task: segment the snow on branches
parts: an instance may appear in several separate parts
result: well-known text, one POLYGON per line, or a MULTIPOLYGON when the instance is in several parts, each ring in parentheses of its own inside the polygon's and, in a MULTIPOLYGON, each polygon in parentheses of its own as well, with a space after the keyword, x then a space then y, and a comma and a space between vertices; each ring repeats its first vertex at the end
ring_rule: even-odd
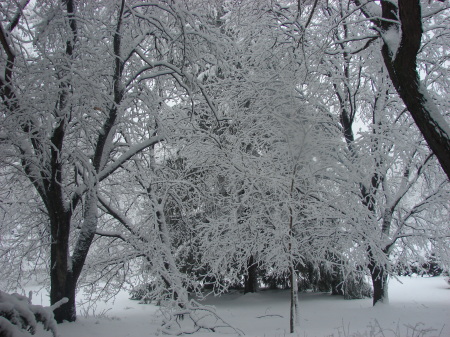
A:
POLYGON ((50 331, 54 337, 58 337, 56 326, 56 322, 53 316, 53 310, 57 308, 68 301, 66 297, 49 307, 44 307, 40 305, 32 305, 30 299, 16 293, 10 295, 0 290, 0 337, 18 337, 27 336, 29 332, 32 336, 36 333, 37 327, 37 323, 42 323, 45 330, 50 331))

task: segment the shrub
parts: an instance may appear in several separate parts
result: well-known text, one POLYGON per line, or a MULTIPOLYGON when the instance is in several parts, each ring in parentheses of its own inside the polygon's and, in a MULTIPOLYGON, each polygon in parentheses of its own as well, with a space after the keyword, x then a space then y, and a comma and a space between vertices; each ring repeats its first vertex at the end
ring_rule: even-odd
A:
POLYGON ((32 305, 30 299, 24 296, 17 294, 8 294, 0 290, 0 337, 20 337, 32 335, 36 334, 37 323, 41 323, 46 331, 50 331, 54 337, 58 336, 56 328, 57 324, 53 316, 53 310, 57 308, 68 300, 64 298, 50 307, 44 307, 40 305, 32 305))

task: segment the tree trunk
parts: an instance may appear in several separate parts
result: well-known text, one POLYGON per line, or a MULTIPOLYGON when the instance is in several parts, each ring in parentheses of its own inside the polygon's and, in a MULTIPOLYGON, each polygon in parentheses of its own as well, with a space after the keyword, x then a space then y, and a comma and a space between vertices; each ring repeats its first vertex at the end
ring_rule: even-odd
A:
MULTIPOLYGON (((72 274, 70 271, 67 275, 65 287, 64 289, 60 288, 59 289, 60 285, 56 285, 52 284, 51 289, 51 294, 53 293, 57 294, 55 298, 60 298, 60 299, 64 297, 68 298, 68 302, 62 305, 58 308, 54 310, 54 317, 57 322, 61 323, 64 321, 74 322, 76 319, 76 305, 75 300, 76 286, 76 282, 73 281, 72 274)), ((55 303, 54 302, 51 295, 51 303, 55 303)))
POLYGON ((331 281, 331 291, 332 295, 344 295, 343 282, 344 282, 340 269, 341 268, 337 266, 333 266, 332 270, 331 281))
POLYGON ((297 326, 299 322, 298 301, 298 285, 296 272, 294 267, 292 266, 291 265, 290 272, 290 287, 291 285, 290 294, 290 333, 294 333, 295 331, 295 326, 297 326))
POLYGON ((373 287, 373 305, 379 302, 384 303, 388 302, 388 294, 387 289, 388 291, 387 283, 388 275, 384 267, 376 264, 372 259, 368 266, 371 276, 373 287))
MULTIPOLYGON (((406 62, 403 56, 398 54, 394 62, 391 57, 386 45, 382 49, 383 57, 391 79, 399 95, 402 99, 427 143, 437 158, 446 175, 450 180, 450 135, 448 132, 448 126, 442 116, 438 116, 440 113, 432 100, 428 95, 425 88, 421 87, 419 76, 417 72, 415 63, 406 62)), ((403 54, 413 54, 416 50, 409 48, 403 54)), ((416 24, 421 28, 420 22, 416 24)), ((408 28, 407 32, 412 31, 408 28)), ((417 38, 420 43, 420 37, 417 38)))
MULTIPOLYGON (((417 71, 417 56, 421 47, 422 27, 421 7, 420 0, 398 0, 398 7, 391 1, 381 1, 382 15, 385 20, 374 19, 372 15, 361 7, 362 13, 384 32, 391 30, 397 30, 402 37, 397 51, 391 50, 385 42, 382 48, 383 58, 393 84, 427 143, 437 158, 446 175, 450 180, 450 127, 428 94, 426 89, 421 86, 419 75, 417 71)), ((357 5, 361 5, 361 1, 354 0, 357 5)))
POLYGON ((247 273, 244 279, 244 293, 254 293, 258 292, 258 270, 257 265, 254 260, 254 257, 255 256, 251 255, 247 262, 247 273))
POLYGON ((51 265, 50 276, 51 280, 50 299, 50 303, 53 304, 66 297, 70 300, 58 308, 54 312, 56 321, 60 323, 66 320, 71 322, 76 320, 75 293, 75 283, 73 280, 72 273, 69 269, 69 248, 70 216, 64 212, 58 211, 52 207, 50 223, 51 221, 51 228, 52 239, 51 248, 51 265))
POLYGON ((50 216, 52 241, 51 244, 51 268, 50 273, 51 278, 50 303, 54 304, 66 296, 69 301, 54 311, 56 321, 60 323, 65 320, 71 322, 76 321, 76 310, 75 297, 77 282, 81 274, 88 252, 96 231, 98 218, 97 213, 97 196, 95 190, 91 190, 86 193, 85 206, 85 211, 83 217, 83 223, 71 258, 69 251, 70 232, 72 212, 65 210, 61 195, 60 189, 54 188, 50 190, 49 199, 45 201, 50 216))

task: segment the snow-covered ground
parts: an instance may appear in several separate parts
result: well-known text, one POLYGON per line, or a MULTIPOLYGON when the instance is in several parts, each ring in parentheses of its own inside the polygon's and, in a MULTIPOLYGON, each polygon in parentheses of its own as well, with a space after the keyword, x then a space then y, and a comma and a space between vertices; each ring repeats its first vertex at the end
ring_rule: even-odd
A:
MULTIPOLYGON (((400 277, 401 283, 392 279, 389 285, 390 303, 372 307, 371 299, 355 300, 345 300, 341 297, 320 293, 303 293, 299 295, 300 323, 294 336, 303 337, 347 337, 352 336, 363 337, 367 336, 386 337, 393 336, 412 337, 435 336, 450 337, 450 287, 442 277, 400 277)), ((90 316, 83 318, 83 307, 78 307, 79 319, 74 323, 65 323, 58 326, 60 337, 133 337, 156 336, 161 323, 162 315, 158 308, 152 305, 145 305, 128 299, 128 293, 124 292, 119 294, 114 303, 100 303, 94 311, 90 310, 90 316)), ((272 337, 289 335, 289 291, 268 291, 255 294, 230 293, 219 298, 209 298, 203 303, 215 306, 218 314, 229 324, 241 330, 249 337, 272 337)), ((229 330, 223 329, 215 333, 208 331, 195 332, 194 336, 213 337, 228 337, 236 334, 229 330)), ((45 296, 34 294, 34 304, 49 304, 45 296)), ((51 336, 48 332, 38 331, 37 337, 51 336)))

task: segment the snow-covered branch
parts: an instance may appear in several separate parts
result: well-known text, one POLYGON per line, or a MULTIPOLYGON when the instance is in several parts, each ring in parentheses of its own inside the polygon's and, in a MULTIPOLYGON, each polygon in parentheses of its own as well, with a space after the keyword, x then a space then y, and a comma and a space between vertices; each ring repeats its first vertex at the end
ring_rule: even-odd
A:
POLYGON ((152 137, 138 144, 132 146, 124 153, 112 163, 108 164, 105 168, 98 173, 97 180, 101 181, 108 177, 127 161, 134 156, 147 148, 156 144, 164 140, 165 136, 163 135, 157 135, 159 136, 152 137))

